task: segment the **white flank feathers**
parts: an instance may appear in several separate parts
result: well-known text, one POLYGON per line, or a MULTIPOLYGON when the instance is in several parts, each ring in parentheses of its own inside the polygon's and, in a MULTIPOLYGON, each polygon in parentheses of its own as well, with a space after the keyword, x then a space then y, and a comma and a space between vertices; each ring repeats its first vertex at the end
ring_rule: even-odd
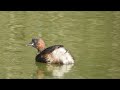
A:
POLYGON ((52 52, 52 54, 54 57, 54 58, 58 60, 64 64, 73 64, 74 62, 73 58, 67 50, 63 47, 56 49, 52 52))

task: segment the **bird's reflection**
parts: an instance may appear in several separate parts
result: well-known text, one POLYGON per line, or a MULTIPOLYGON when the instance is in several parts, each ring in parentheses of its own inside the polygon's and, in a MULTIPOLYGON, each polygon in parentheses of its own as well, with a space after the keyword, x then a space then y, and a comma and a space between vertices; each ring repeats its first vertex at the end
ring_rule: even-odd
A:
POLYGON ((64 78, 64 74, 69 72, 73 66, 73 64, 69 65, 59 65, 47 64, 36 62, 37 70, 36 76, 38 79, 51 78, 64 78))

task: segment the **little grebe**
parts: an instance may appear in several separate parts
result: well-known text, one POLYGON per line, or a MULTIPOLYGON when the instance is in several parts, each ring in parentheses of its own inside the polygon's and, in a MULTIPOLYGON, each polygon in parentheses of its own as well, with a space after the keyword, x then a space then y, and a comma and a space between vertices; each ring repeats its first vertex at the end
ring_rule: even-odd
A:
POLYGON ((31 46, 37 49, 38 51, 38 53, 35 59, 36 59, 37 62, 49 63, 62 64, 73 64, 74 62, 73 58, 69 52, 67 52, 69 51, 65 49, 63 45, 57 45, 51 46, 47 48, 45 48, 45 43, 42 38, 36 39, 38 38, 36 38, 32 39, 32 41, 27 45, 30 46, 31 46))

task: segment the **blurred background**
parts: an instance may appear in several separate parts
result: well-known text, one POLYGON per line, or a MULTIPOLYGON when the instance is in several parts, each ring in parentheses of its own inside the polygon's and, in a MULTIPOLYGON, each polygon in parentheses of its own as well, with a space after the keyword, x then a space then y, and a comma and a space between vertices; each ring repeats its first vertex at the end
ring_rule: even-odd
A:
POLYGON ((96 78, 100 79, 105 78, 120 78, 120 40, 120 12, 118 11, 0 11, 0 67, 0 78, 3 79, 15 79, 48 79, 55 78, 53 79, 59 78, 66 79, 70 78, 71 79, 79 79, 96 78), (36 49, 29 47, 25 45, 30 42, 33 37, 37 37, 40 36, 45 40, 47 48, 48 47, 57 44, 61 44, 63 45, 70 51, 72 55, 75 59, 75 64, 73 65, 48 65, 43 63, 39 63, 35 62, 35 58, 37 51, 36 49))

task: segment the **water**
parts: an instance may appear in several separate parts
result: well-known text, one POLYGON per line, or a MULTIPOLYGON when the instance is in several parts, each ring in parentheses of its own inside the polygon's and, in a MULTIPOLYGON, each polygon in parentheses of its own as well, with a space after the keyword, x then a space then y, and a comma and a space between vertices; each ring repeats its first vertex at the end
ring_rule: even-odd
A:
POLYGON ((93 79, 97 78, 99 79, 106 78, 104 79, 113 78, 120 78, 120 43, 120 39, 119 35, 120 31, 120 12, 118 11, 62 11, 8 11, 1 11, 0 14, 0 49, 1 47, 0 54, 0 78, 7 79, 52 79, 50 78, 54 79, 58 78, 61 79, 89 79, 93 78, 93 79), (73 65, 49 65, 42 63, 35 62, 35 57, 37 52, 38 51, 33 48, 25 46, 28 42, 30 42, 32 37, 39 37, 37 36, 42 36, 46 43, 47 47, 53 45, 57 44, 61 44, 63 45, 71 52, 75 59, 75 64, 73 65))

